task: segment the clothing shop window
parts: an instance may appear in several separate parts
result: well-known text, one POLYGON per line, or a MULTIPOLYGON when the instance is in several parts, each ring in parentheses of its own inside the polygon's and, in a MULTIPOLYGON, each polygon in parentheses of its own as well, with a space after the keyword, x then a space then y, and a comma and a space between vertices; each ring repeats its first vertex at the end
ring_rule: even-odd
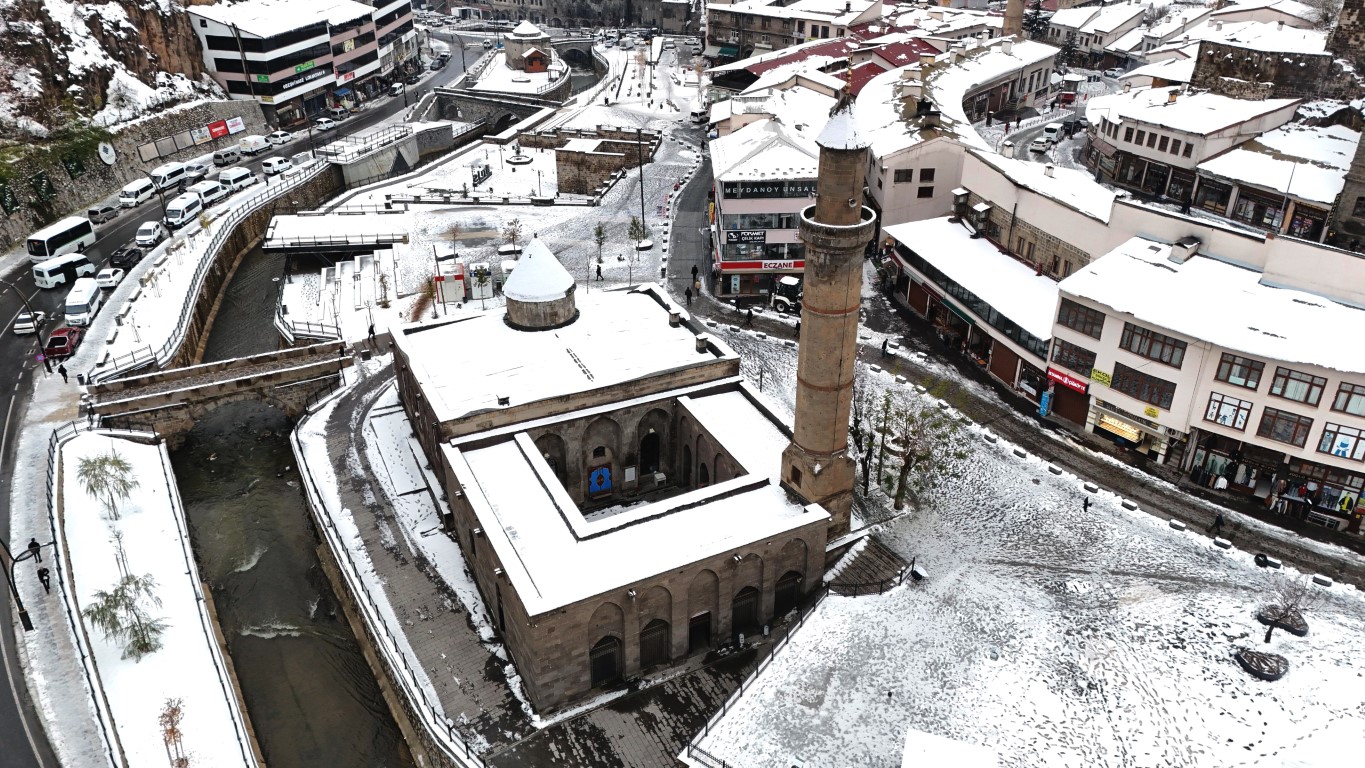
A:
POLYGON ((1331 423, 1326 423, 1317 451, 1337 457, 1360 461, 1365 460, 1365 437, 1360 429, 1331 423))
POLYGON ((1205 416, 1205 420, 1227 427, 1239 430, 1244 430, 1250 414, 1253 404, 1248 401, 1216 393, 1211 393, 1205 416))
POLYGON ((1304 447, 1314 420, 1299 415, 1268 407, 1264 409, 1257 436, 1300 447, 1304 447))

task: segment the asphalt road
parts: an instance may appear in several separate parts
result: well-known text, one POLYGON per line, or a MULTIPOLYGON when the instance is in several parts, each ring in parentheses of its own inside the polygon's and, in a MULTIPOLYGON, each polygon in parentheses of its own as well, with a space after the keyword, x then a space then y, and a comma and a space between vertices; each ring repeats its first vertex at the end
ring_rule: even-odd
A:
MULTIPOLYGON (((27 306, 59 317, 66 293, 64 286, 43 291, 35 286, 30 263, 23 262, 2 278, 13 287, 0 284, 0 360, 9 363, 0 367, 0 411, 5 415, 0 435, 0 536, 10 541, 10 495, 19 425, 28 402, 29 376, 50 375, 36 359, 41 340, 62 323, 50 319, 39 334, 19 336, 10 330, 17 315, 27 306)), ((37 717, 15 651, 15 637, 0 628, 0 745, 0 764, 5 768, 58 768, 59 764, 37 717)), ((431 87, 448 84, 462 75, 457 56, 441 71, 422 70, 422 82, 408 87, 406 98, 382 96, 372 107, 341 122, 334 132, 314 132, 313 139, 317 146, 390 120, 431 87)), ((96 226, 97 242, 85 253, 100 268, 114 251, 132 241, 140 224, 161 218, 161 203, 155 197, 136 208, 123 210, 114 220, 96 226)), ((283 145, 232 166, 248 168, 260 175, 262 162, 269 157, 286 156, 309 150, 309 135, 305 130, 283 145)), ((13 627, 12 597, 0 605, 0 626, 13 627)), ((19 567, 16 579, 34 578, 32 568, 19 567)), ((35 534, 42 540, 42 531, 21 531, 19 539, 35 534)), ((213 179, 221 169, 214 169, 207 178, 213 179)), ((482 51, 478 40, 469 44, 482 51)))

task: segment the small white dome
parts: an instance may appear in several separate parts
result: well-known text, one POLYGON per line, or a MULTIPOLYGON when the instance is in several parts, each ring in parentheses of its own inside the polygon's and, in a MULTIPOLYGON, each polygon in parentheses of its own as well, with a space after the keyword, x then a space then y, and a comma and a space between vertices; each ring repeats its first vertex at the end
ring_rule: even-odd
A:
POLYGON ((525 247, 515 269, 503 288, 504 295, 510 300, 532 303, 553 301, 564 298, 575 286, 575 281, 549 248, 537 238, 533 238, 525 247))
POLYGON ((511 35, 518 37, 539 37, 544 34, 539 28, 527 20, 523 20, 512 30, 511 35))

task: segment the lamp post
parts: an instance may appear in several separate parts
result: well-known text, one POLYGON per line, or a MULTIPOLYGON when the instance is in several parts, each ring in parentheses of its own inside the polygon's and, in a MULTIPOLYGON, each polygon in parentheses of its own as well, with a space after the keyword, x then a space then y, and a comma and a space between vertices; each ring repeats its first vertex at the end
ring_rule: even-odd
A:
MULTIPOLYGON (((641 232, 645 227, 645 208, 644 185, 645 179, 643 171, 643 144, 642 129, 637 127, 637 161, 640 177, 640 222, 641 232)), ((638 255, 640 248, 640 242, 637 238, 636 245, 636 255, 638 255)))
POLYGON ((150 174, 148 174, 147 178, 152 184, 157 193, 161 207, 163 218, 164 219, 166 215, 166 203, 164 199, 164 192, 160 186, 150 174))
POLYGON ((13 555, 3 537, 0 537, 0 547, 6 558, 7 564, 4 570, 9 588, 17 608, 22 627, 26 631, 33 631, 34 627, 31 619, 23 603, 14 579, 14 571, 19 562, 32 559, 40 560, 41 547, 51 545, 40 545, 21 551, 17 557, 13 555))

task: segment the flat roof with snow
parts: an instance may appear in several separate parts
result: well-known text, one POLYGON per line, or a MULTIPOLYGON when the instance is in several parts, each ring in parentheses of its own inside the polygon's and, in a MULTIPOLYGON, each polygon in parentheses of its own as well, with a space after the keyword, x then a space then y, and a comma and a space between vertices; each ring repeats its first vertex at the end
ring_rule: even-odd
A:
MULTIPOLYGON (((530 615, 535 616, 623 586, 632 584, 711 556, 828 519, 828 514, 817 505, 804 506, 780 487, 776 474, 789 438, 767 410, 755 405, 758 397, 735 379, 721 381, 722 391, 689 395, 682 391, 662 392, 658 399, 677 398, 681 407, 701 423, 739 463, 737 477, 655 501, 598 510, 582 515, 527 432, 505 432, 492 444, 485 435, 471 435, 441 447, 505 572, 530 615)), ((580 418, 581 413, 569 413, 556 420, 580 418)))
POLYGON ((1343 189, 1345 178, 1361 137, 1360 133, 1341 125, 1311 126, 1296 123, 1283 126, 1198 165, 1200 171, 1238 182, 1261 187, 1304 200, 1331 206, 1343 189))
POLYGON ((972 238, 964 227, 944 217, 889 226, 885 232, 1036 338, 1042 340, 1050 339, 1057 307, 1058 283, 1004 253, 986 238, 972 238))
POLYGON ((1135 236, 1062 281, 1061 291, 1130 315, 1146 323, 1235 352, 1241 352, 1260 359, 1313 364, 1346 373, 1365 373, 1365 362, 1354 345, 1342 342, 1355 329, 1365 328, 1365 310, 1351 308, 1308 292, 1263 285, 1261 273, 1198 255, 1181 264, 1170 260, 1171 245, 1135 236))
POLYGON ((460 316, 447 321, 404 326, 395 333, 395 342, 404 350, 415 378, 438 420, 443 422, 503 407, 498 398, 507 398, 511 407, 622 384, 734 356, 733 352, 712 340, 714 351, 698 353, 695 333, 684 325, 670 326, 668 309, 648 287, 634 291, 596 291, 574 297, 580 314, 574 322, 556 329, 536 332, 519 331, 506 324, 502 308, 460 316))
POLYGON ((340 25, 374 13, 377 8, 352 0, 239 0, 238 2, 209 5, 193 5, 186 8, 187 12, 227 25, 235 25, 240 31, 262 38, 269 38, 324 21, 332 25, 340 25))
POLYGON ((1010 158, 987 151, 973 151, 976 157, 995 168, 1016 184, 1036 192, 1065 205, 1085 215, 1105 223, 1109 222, 1115 200, 1119 195, 1110 189, 1094 181, 1088 173, 1069 168, 1053 167, 1052 175, 1048 174, 1046 165, 1010 158))
POLYGON ((764 179, 812 179, 817 177, 819 149, 809 132, 824 125, 824 114, 816 116, 819 125, 802 124, 803 131, 774 119, 763 119, 744 126, 727 135, 711 140, 709 144, 714 168, 714 176, 717 181, 730 181, 764 179))
POLYGON ((320 215, 276 215, 272 219, 262 243, 263 250, 274 250, 327 247, 344 247, 370 245, 384 246, 408 242, 412 224, 406 212, 377 215, 326 214, 320 215))
POLYGON ((1159 88, 1135 88, 1126 93, 1115 93, 1089 99, 1086 108, 1087 119, 1094 124, 1102 113, 1112 122, 1120 122, 1125 119, 1156 125, 1196 135, 1209 135, 1299 103, 1296 99, 1241 100, 1209 92, 1183 93, 1179 85, 1159 88), (1173 93, 1177 93, 1174 102, 1169 96, 1173 93))

